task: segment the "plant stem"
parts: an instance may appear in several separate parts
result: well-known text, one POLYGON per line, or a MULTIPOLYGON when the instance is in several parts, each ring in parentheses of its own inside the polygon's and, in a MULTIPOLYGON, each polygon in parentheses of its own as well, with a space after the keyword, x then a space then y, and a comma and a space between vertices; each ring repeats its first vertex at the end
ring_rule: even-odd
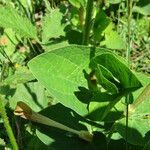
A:
POLYGON ((127 26, 128 30, 127 39, 127 59, 129 67, 130 65, 130 59, 131 45, 131 26, 132 12, 132 0, 127 0, 127 7, 128 11, 128 15, 127 19, 128 17, 127 21, 128 19, 127 26))
POLYGON ((125 135, 126 143, 126 150, 128 150, 128 141, 127 143, 128 135, 128 122, 129 112, 128 114, 129 110, 129 104, 130 96, 129 93, 126 97, 126 131, 125 129, 126 133, 126 137, 125 135))
POLYGON ((18 150, 18 146, 15 139, 12 129, 10 126, 8 118, 6 112, 5 108, 2 101, 3 101, 2 97, 0 95, 0 113, 2 117, 4 124, 5 127, 8 135, 13 148, 13 150, 18 150))
POLYGON ((91 29, 92 17, 94 4, 94 0, 89 0, 87 1, 86 12, 85 25, 84 26, 83 33, 82 44, 84 45, 88 45, 89 43, 89 38, 91 29))
MULTIPOLYGON (((127 56, 128 66, 130 69, 130 59, 131 45, 131 25, 132 11, 132 0, 127 0, 127 8, 128 12, 127 21, 128 19, 127 26, 128 30, 127 39, 127 56)), ((129 111, 128 113, 129 109, 129 104, 130 98, 130 94, 128 94, 126 98, 126 150, 128 150, 128 141, 127 143, 128 135, 128 119, 129 111)))

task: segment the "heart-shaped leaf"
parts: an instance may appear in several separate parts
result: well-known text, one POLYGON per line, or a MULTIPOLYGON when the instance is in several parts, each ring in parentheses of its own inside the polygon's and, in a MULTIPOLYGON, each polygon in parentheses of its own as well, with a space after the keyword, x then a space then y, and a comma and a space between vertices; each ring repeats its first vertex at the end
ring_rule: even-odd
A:
POLYGON ((57 101, 83 115, 87 114, 88 113, 87 109, 87 105, 88 101, 86 102, 79 101, 75 95, 75 92, 80 92, 79 87, 83 87, 87 88, 87 82, 84 76, 83 70, 88 71, 89 58, 90 54, 90 48, 81 46, 69 46, 63 48, 57 49, 53 51, 48 52, 38 56, 30 61, 28 65, 31 71, 39 81, 41 83, 48 89, 51 94, 57 101))

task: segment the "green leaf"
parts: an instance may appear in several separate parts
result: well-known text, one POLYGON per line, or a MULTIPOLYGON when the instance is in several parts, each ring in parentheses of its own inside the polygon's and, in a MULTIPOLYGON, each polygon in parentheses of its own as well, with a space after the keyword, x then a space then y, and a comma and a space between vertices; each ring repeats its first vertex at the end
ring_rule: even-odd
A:
POLYGON ((137 5, 133 7, 133 12, 136 12, 144 15, 148 15, 146 16, 150 15, 150 1, 148 0, 146 0, 142 1, 144 0, 139 0, 137 4, 135 4, 137 5))
POLYGON ((141 87, 142 86, 140 82, 137 78, 132 72, 124 63, 120 58, 115 55, 111 53, 104 53, 106 54, 102 54, 93 58, 90 63, 90 67, 93 69, 95 69, 98 64, 102 65, 104 67, 112 73, 115 78, 119 81, 123 89, 137 89, 141 87))
POLYGON ((2 37, 0 38, 6 38, 7 42, 6 47, 4 47, 4 49, 7 55, 10 56, 13 54, 16 49, 16 45, 18 44, 18 40, 17 40, 15 32, 10 28, 6 28, 4 31, 4 33, 2 37))
MULTIPOLYGON (((100 68, 103 68, 103 72, 102 72, 97 75, 97 79, 101 81, 98 82, 107 90, 105 93, 99 91, 95 93, 93 93, 93 96, 89 105, 90 117, 90 119, 97 120, 103 120, 109 113, 114 117, 110 118, 108 116, 106 120, 109 121, 117 118, 124 113, 123 112, 122 110, 117 112, 116 110, 111 111, 111 110, 119 101, 124 96, 130 91, 130 92, 135 90, 141 87, 142 86, 139 80, 125 64, 124 61, 117 56, 112 53, 106 52, 107 53, 102 53, 102 54, 93 58, 90 63, 90 67, 95 70, 95 67, 97 71, 97 66, 103 66, 100 68), (110 90, 112 93, 112 87, 115 91, 115 84, 118 89, 119 89, 119 93, 117 94, 112 94, 114 95, 109 94, 110 90), (112 85, 114 82, 113 87, 112 85), (116 82, 113 81, 115 80, 116 82), (107 82, 110 81, 112 82, 107 82)), ((119 105, 119 111, 122 106, 119 105)))
POLYGON ((100 68, 103 75, 104 77, 105 75, 105 79, 106 78, 110 81, 114 83, 118 81, 115 80, 115 78, 111 72, 101 65, 98 64, 98 65, 100 68))
POLYGON ((11 28, 19 34, 21 35, 19 36, 25 37, 37 39, 36 30, 35 26, 32 25, 32 24, 27 18, 20 16, 16 10, 10 7, 4 6, 0 6, 0 26, 4 28, 11 28))
POLYGON ((67 46, 69 47, 59 48, 61 49, 56 49, 47 53, 45 53, 31 60, 28 65, 30 69, 33 74, 39 81, 41 83, 48 89, 51 94, 57 101, 83 115, 87 114, 87 105, 88 101, 83 102, 83 98, 80 102, 77 98, 75 94, 76 92, 80 92, 79 87, 83 87, 88 88, 87 85, 87 81, 84 76, 83 70, 88 71, 89 58, 90 52, 90 48, 81 46, 67 46))
POLYGON ((38 150, 45 149, 43 150, 48 150, 49 149, 47 145, 46 145, 36 136, 32 134, 31 136, 28 132, 28 134, 26 133, 27 134, 26 137, 26 143, 27 143, 29 144, 25 144, 24 147, 25 149, 38 150))
POLYGON ((136 75, 139 81, 142 83, 143 87, 137 90, 133 93, 134 99, 135 101, 139 95, 145 88, 150 82, 150 77, 142 73, 136 73, 136 75))
POLYGON ((103 88, 109 92, 114 94, 119 92, 118 91, 118 90, 115 84, 109 81, 102 73, 101 68, 104 67, 98 64, 95 70, 95 74, 97 78, 98 83, 101 85, 102 85, 103 88))
POLYGON ((54 10, 50 13, 46 14, 43 19, 43 24, 42 31, 43 29, 42 36, 42 42, 44 43, 49 42, 47 41, 51 38, 58 38, 60 36, 64 36, 65 34, 64 30, 65 26, 66 25, 61 23, 63 18, 63 14, 58 10, 60 9, 56 9, 54 10))
POLYGON ((125 49, 126 48, 126 44, 125 43, 118 33, 117 32, 113 30, 113 25, 111 24, 105 29, 104 34, 105 36, 105 40, 101 42, 101 45, 105 45, 107 48, 116 49, 125 49))
POLYGON ((74 6, 78 8, 82 7, 80 6, 85 6, 86 2, 86 0, 69 0, 70 3, 74 6))
POLYGON ((110 22, 110 20, 104 12, 105 11, 100 10, 99 11, 96 16, 95 19, 94 25, 93 28, 94 33, 94 37, 96 41, 100 41, 102 38, 102 34, 101 36, 102 33, 106 28, 109 24, 110 22))
POLYGON ((26 103, 31 106, 32 106, 31 108, 35 111, 39 111, 44 108, 47 107, 49 102, 50 102, 48 98, 47 97, 44 87, 42 86, 37 82, 32 82, 30 83, 22 84, 18 84, 15 90, 16 90, 14 94, 10 99, 9 101, 10 105, 10 107, 14 110, 16 106, 18 101, 22 101, 26 103))
POLYGON ((0 148, 4 147, 2 148, 4 148, 5 144, 6 144, 3 138, 2 140, 0 137, 0 148))
POLYGON ((35 79, 33 75, 31 73, 27 68, 28 67, 22 67, 18 68, 14 74, 7 77, 3 82, 4 84, 11 85, 16 85, 20 83, 26 83, 27 82, 35 79))
POLYGON ((45 145, 49 145, 55 141, 54 139, 43 133, 37 129, 36 130, 36 134, 40 141, 42 141, 45 145))

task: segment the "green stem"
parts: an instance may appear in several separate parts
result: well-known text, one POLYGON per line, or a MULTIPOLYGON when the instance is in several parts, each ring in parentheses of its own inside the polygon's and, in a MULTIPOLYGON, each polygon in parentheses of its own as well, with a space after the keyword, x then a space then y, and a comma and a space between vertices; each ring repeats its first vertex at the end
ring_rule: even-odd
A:
POLYGON ((85 25, 84 24, 83 35, 82 44, 84 45, 88 45, 89 43, 89 39, 91 28, 92 16, 93 12, 94 0, 89 0, 87 1, 86 12, 85 25))
MULTIPOLYGON (((127 41, 127 55, 128 67, 130 67, 130 60, 131 46, 131 26, 132 12, 132 0, 127 0, 127 8, 128 12, 127 21, 128 19, 127 26, 128 30, 127 41)), ((127 140, 128 136, 128 123, 129 111, 129 107, 130 95, 128 94, 126 98, 126 150, 128 150, 128 144, 127 140)))
POLYGON ((18 150, 18 146, 15 139, 12 129, 10 126, 8 118, 6 112, 5 108, 2 101, 3 101, 2 97, 0 95, 0 113, 2 117, 4 124, 5 127, 8 135, 13 148, 13 150, 18 150))
POLYGON ((128 15, 127 19, 128 17, 127 21, 128 19, 127 26, 128 30, 127 41, 127 57, 129 67, 130 65, 130 60, 131 46, 131 26, 132 12, 132 0, 127 0, 128 15))
POLYGON ((125 129, 126 133, 126 137, 125 135, 126 143, 126 150, 128 150, 128 141, 127 143, 128 137, 128 124, 129 110, 129 104, 130 96, 129 93, 126 97, 126 131, 125 129))

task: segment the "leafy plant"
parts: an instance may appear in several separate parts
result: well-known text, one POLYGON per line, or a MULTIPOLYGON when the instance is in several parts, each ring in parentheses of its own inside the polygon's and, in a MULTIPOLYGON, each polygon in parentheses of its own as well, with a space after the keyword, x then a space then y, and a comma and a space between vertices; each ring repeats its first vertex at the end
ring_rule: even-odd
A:
MULTIPOLYGON (((114 1, 109 0, 107 1, 82 0, 56 1, 39 0, 33 1, 10 1, 0 1, 0 99, 0 148, 16 149, 35 149, 78 150, 82 149, 89 150, 130 149, 145 150, 149 149, 150 141, 149 129, 150 83, 150 77, 142 73, 138 73, 132 70, 132 68, 142 71, 143 63, 134 61, 137 59, 143 59, 147 67, 148 57, 147 53, 149 38, 148 36, 149 24, 147 17, 149 4, 146 0, 144 3, 129 0, 126 6, 126 1, 122 1, 118 0, 114 1), (132 58, 139 51, 143 53, 144 49, 146 53, 140 57, 132 58), (132 65, 140 65, 135 67, 132 65), (126 56, 127 59, 122 58, 126 56)), ((148 74, 149 68, 143 70, 148 74)))

